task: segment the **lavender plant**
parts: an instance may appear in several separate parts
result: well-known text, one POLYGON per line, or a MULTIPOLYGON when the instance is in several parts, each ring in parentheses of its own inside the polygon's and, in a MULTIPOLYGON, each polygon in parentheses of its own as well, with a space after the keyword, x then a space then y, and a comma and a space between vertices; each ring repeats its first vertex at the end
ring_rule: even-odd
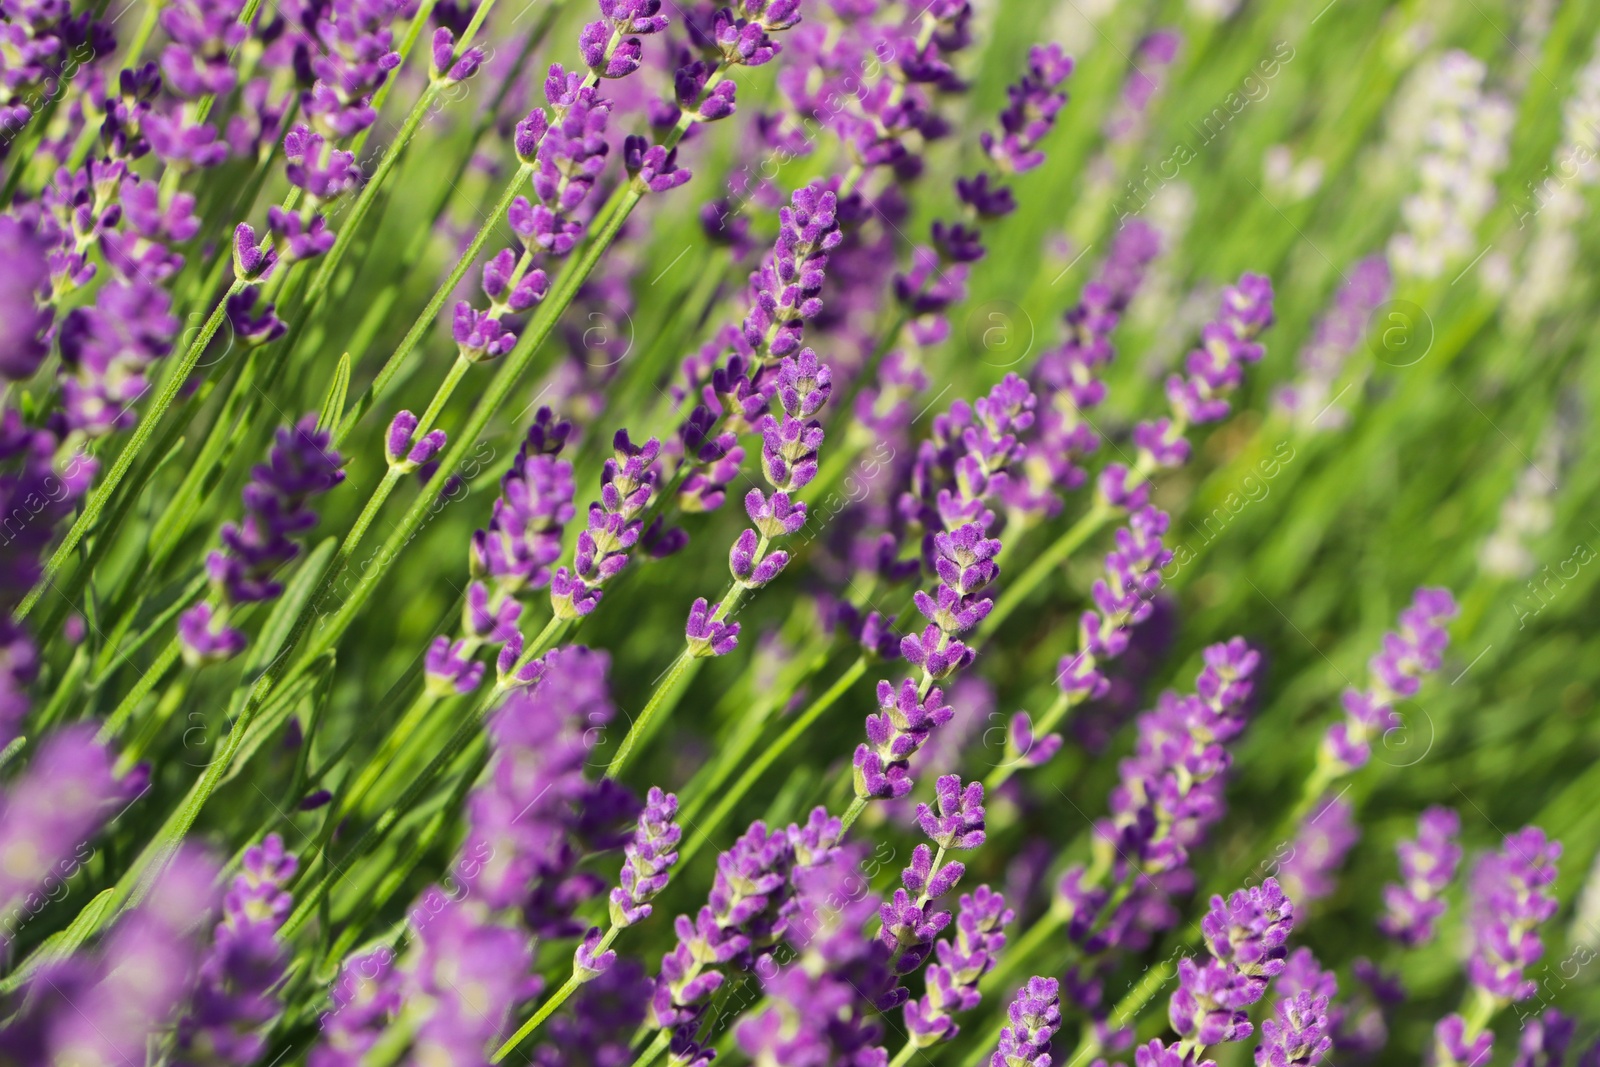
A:
POLYGON ((491 0, 0 0, 0 1063, 347 1067, 428 1064, 1080 1067, 1381 1063, 1585 1065, 1600 1057, 1600 1018, 1583 979, 1595 948, 1594 529, 1593 243, 1578 226, 1594 176, 1595 25, 1586 5, 1253 5, 902 4, 879 0, 498 4, 491 0))

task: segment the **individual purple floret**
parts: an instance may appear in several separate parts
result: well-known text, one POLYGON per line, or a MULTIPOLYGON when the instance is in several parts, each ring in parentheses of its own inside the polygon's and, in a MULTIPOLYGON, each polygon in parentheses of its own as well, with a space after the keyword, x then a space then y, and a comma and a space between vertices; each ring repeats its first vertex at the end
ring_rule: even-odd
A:
POLYGON ((430 79, 444 86, 452 86, 470 79, 476 74, 486 59, 486 51, 481 47, 470 47, 456 56, 457 47, 455 35, 449 27, 441 26, 435 29, 431 44, 431 56, 430 79))
POLYGON ((283 587, 271 577, 280 567, 297 557, 301 549, 295 538, 304 535, 318 520, 309 500, 339 485, 344 479, 341 456, 330 448, 331 433, 317 428, 317 415, 308 413, 296 426, 279 428, 267 463, 255 466, 243 493, 245 516, 241 523, 226 522, 220 531, 223 548, 208 555, 207 571, 211 581, 211 600, 199 603, 179 617, 179 633, 186 659, 195 664, 236 656, 247 643, 243 632, 227 624, 230 611, 238 605, 275 599, 283 587))
POLYGON ((1062 1024, 1059 1006, 1059 985, 1055 978, 1031 977, 1017 993, 1008 1010, 1008 1025, 1001 1030, 997 1048, 989 1060, 989 1067, 1051 1067, 1051 1041, 1062 1024))
POLYGON ((0 800, 0 939, 8 940, 22 922, 31 916, 26 900, 64 870, 75 870, 91 850, 91 842, 108 819, 144 790, 148 776, 142 768, 119 778, 114 774, 114 755, 96 739, 93 726, 78 725, 64 728, 48 736, 17 779, 11 783, 0 800))
POLYGON ((961 896, 954 939, 942 938, 934 945, 937 961, 927 968, 926 993, 922 998, 908 1001, 904 1007, 906 1029, 913 1046, 922 1049, 954 1038, 960 1031, 952 1016, 975 1009, 981 1001, 979 982, 995 965, 1006 940, 1003 930, 1015 917, 1000 894, 981 884, 972 893, 961 896))
MULTIPOLYGON (((1575 1019, 1553 1008, 1547 1010, 1537 1017, 1523 1023, 1516 1056, 1512 1062, 1512 1067, 1562 1067, 1576 1028, 1575 1019)), ((1589 1061, 1593 1054, 1588 1057, 1580 1067, 1590 1067, 1589 1061)))
POLYGON ((558 567, 551 580, 551 605, 557 618, 574 619, 589 614, 600 601, 603 584, 617 574, 625 565, 642 532, 644 514, 654 497, 659 474, 654 466, 660 454, 660 443, 654 437, 636 447, 625 430, 619 430, 613 440, 614 455, 604 463, 600 500, 590 504, 586 529, 579 534, 572 568, 558 567))
POLYGON ((1371 757, 1370 737, 1397 728, 1401 720, 1393 705, 1399 700, 1414 696, 1426 675, 1439 669, 1449 637, 1444 625, 1459 611, 1449 591, 1441 588, 1419 588, 1411 605, 1400 613, 1398 631, 1384 634, 1381 651, 1368 662, 1372 686, 1366 691, 1348 688, 1342 696, 1346 719, 1331 726, 1324 736, 1319 757, 1336 771, 1352 771, 1365 765, 1371 757))
POLYGON ((409 410, 401 410, 392 419, 385 441, 385 453, 389 465, 404 472, 409 472, 432 461, 447 444, 447 434, 441 429, 431 430, 418 439, 415 432, 419 424, 417 417, 409 410))
POLYGON ((1321 798, 1312 815, 1301 824, 1292 843, 1292 851, 1280 865, 1279 876, 1286 893, 1303 907, 1332 895, 1337 886, 1337 876, 1347 854, 1360 839, 1361 830, 1354 820, 1352 805, 1341 797, 1321 798))
POLYGON ((1191 351, 1185 361, 1185 375, 1174 374, 1167 379, 1166 391, 1172 412, 1171 417, 1138 423, 1133 432, 1133 441, 1139 452, 1138 471, 1146 476, 1155 469, 1182 466, 1190 456, 1190 444, 1185 435, 1189 427, 1222 420, 1231 409, 1227 397, 1242 385, 1245 367, 1261 360, 1265 348, 1255 340, 1274 321, 1273 294, 1270 280, 1261 274, 1243 273, 1236 285, 1224 289, 1218 316, 1201 330, 1201 346, 1191 351))
POLYGON ((1462 856, 1462 850, 1456 839, 1460 829, 1460 818, 1453 809, 1431 806, 1419 817, 1417 839, 1398 843, 1397 849, 1402 883, 1384 886, 1385 913, 1378 920, 1379 929, 1407 947, 1419 946, 1432 940, 1434 924, 1447 908, 1442 895, 1454 877, 1462 856))
POLYGON ((916 820, 923 833, 941 849, 972 849, 983 843, 985 831, 982 783, 974 781, 963 787, 957 774, 939 776, 936 782, 934 805, 918 804, 916 812, 916 820))
POLYGON ((277 935, 292 906, 292 896, 282 888, 296 871, 297 859, 285 851, 281 837, 274 833, 244 853, 241 873, 234 878, 222 901, 222 920, 216 928, 210 953, 200 965, 200 980, 190 1008, 178 1026, 178 1063, 246 1065, 255 1062, 265 1048, 268 1025, 282 1010, 276 989, 284 974, 289 952, 277 935))
POLYGON ((676 848, 681 836, 681 827, 674 821, 678 807, 677 797, 652 786, 640 815, 635 835, 625 848, 626 859, 620 877, 620 885, 612 890, 610 896, 610 918, 614 927, 627 927, 640 922, 652 913, 651 900, 666 887, 671 869, 679 857, 676 848))
POLYGON ((726 655, 736 647, 741 624, 726 622, 724 604, 712 605, 702 596, 693 602, 686 624, 685 633, 690 654, 697 658, 703 658, 726 655))

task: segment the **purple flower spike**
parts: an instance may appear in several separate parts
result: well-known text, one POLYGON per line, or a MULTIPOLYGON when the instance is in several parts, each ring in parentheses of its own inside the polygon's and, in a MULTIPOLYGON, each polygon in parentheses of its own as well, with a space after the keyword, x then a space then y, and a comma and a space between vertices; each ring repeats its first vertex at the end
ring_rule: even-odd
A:
POLYGON ((274 833, 245 851, 241 869, 223 897, 222 921, 216 927, 211 951, 200 967, 200 981, 189 1012, 178 1024, 178 1048, 189 1056, 202 1056, 208 1051, 213 1062, 242 1065, 255 1062, 266 1046, 267 1027, 281 1009, 276 989, 285 972, 289 952, 277 935, 293 904, 291 895, 282 888, 298 868, 296 857, 285 850, 281 838, 274 833))
POLYGON ((1027 71, 1021 80, 1007 89, 1010 105, 1000 116, 1002 132, 999 136, 986 132, 980 136, 984 150, 1004 173, 1021 173, 1039 166, 1044 160, 1044 153, 1035 147, 1052 129, 1057 115, 1066 102, 1068 96, 1056 89, 1073 72, 1073 60, 1057 45, 1035 46, 1030 51, 1027 71))
POLYGON ((1191 452, 1185 433, 1189 427, 1222 420, 1231 409, 1227 397, 1242 384, 1245 366, 1260 361, 1265 349, 1254 339, 1274 321, 1272 286, 1266 276, 1245 273, 1236 285, 1224 290, 1217 318, 1203 328, 1200 347, 1190 352, 1184 364, 1187 377, 1173 374, 1165 384, 1173 418, 1142 422, 1134 430, 1134 440, 1140 452, 1139 467, 1144 471, 1183 465, 1191 452))
POLYGON ((626 927, 638 923, 651 914, 652 906, 649 902, 667 886, 671 868, 679 857, 676 848, 681 838, 681 829, 675 821, 678 805, 677 797, 652 786, 647 796, 645 807, 639 816, 637 830, 625 849, 626 858, 620 877, 620 886, 612 890, 610 896, 610 917, 613 926, 626 927))
POLYGON ((186 657, 196 663, 236 654, 242 646, 243 634, 225 629, 224 616, 235 605, 276 599, 282 588, 271 576, 300 553, 298 541, 318 520, 308 503, 343 482, 342 457, 330 448, 331 433, 317 429, 317 416, 309 414, 293 427, 280 427, 267 463, 255 466, 243 493, 245 515, 242 523, 225 523, 221 531, 222 548, 207 556, 207 570, 211 580, 212 601, 198 604, 179 619, 186 657))
POLYGON ((61 356, 62 428, 96 438, 134 425, 133 405, 148 389, 147 371, 168 353, 178 332, 179 320, 170 314, 171 300, 165 291, 139 277, 129 282, 112 282, 99 290, 92 305, 75 308, 62 320, 58 340, 61 356))
POLYGON ((1416 840, 1400 842, 1397 848, 1402 883, 1384 886, 1385 913, 1378 921, 1379 930, 1407 947, 1419 946, 1432 940, 1434 924, 1447 908, 1442 895, 1454 877, 1462 856, 1462 850, 1456 839, 1460 829, 1459 816, 1450 808, 1432 807, 1421 813, 1416 840))
POLYGON ((1473 947, 1467 970, 1470 981, 1485 993, 1501 1002, 1525 1000, 1537 991, 1537 983, 1525 977, 1525 971, 1544 953, 1537 927, 1555 915, 1560 903, 1548 891, 1557 876, 1556 862, 1563 851, 1559 842, 1547 840, 1540 828, 1529 826, 1508 836, 1501 851, 1485 856, 1473 870, 1469 885, 1470 912, 1469 918, 1473 947))
POLYGON ((1353 818, 1353 807, 1348 801, 1336 796, 1320 800, 1313 815, 1299 827, 1293 842, 1293 853, 1282 863, 1279 874, 1287 896, 1304 906, 1332 895, 1337 886, 1337 876, 1346 856, 1359 840, 1362 833, 1353 818))
POLYGON ((1329 1033, 1328 997, 1302 992, 1291 1000, 1280 1001, 1275 1010, 1275 1017, 1264 1020, 1262 1024, 1263 1039, 1254 1056, 1257 1067, 1315 1067, 1331 1049, 1333 1043, 1329 1033))
POLYGON ((1055 978, 1031 977, 1019 991, 1008 1009, 1008 1025, 1002 1029, 997 1048, 990 1058, 988 1067, 1049 1067, 1051 1041, 1061 1026, 1061 1016, 1059 1008, 1059 984, 1055 978))
POLYGON ((551 581, 550 565, 560 559, 564 527, 575 515, 572 469, 569 461, 556 458, 549 445, 558 452, 567 434, 562 430, 559 441, 548 442, 549 412, 543 421, 535 419, 511 467, 501 479, 501 491, 493 506, 488 527, 475 532, 470 549, 471 570, 475 578, 488 578, 502 598, 513 596, 524 590, 541 588, 551 581))
POLYGON ((1384 735, 1402 725, 1394 706, 1397 700, 1415 695, 1426 675, 1439 669, 1449 638, 1444 625, 1458 613, 1450 592, 1437 588, 1419 588, 1411 605, 1400 613, 1398 630, 1384 634, 1382 649, 1369 663, 1371 686, 1366 692, 1350 688, 1342 696, 1347 719, 1330 727, 1324 736, 1319 757, 1338 769, 1352 771, 1365 765, 1371 757, 1370 737, 1374 732, 1384 735))
POLYGON ((1287 954, 1285 943, 1294 923, 1294 905, 1285 895, 1276 879, 1268 877, 1260 886, 1237 890, 1225 900, 1220 896, 1212 896, 1209 910, 1201 924, 1202 933, 1213 956, 1249 978, 1271 978, 1282 971, 1287 954))
MULTIPOLYGON (((837 217, 837 195, 819 181, 796 190, 790 204, 779 210, 779 234, 775 246, 752 277, 753 306, 742 326, 743 338, 764 364, 792 355, 799 350, 804 321, 815 317, 823 311, 820 294, 830 253, 843 240, 837 217)), ((800 418, 808 418, 827 401, 826 391, 802 414, 782 393, 793 388, 780 379, 778 387, 785 410, 800 418)), ((807 349, 800 356, 804 370, 789 373, 791 378, 814 375, 819 363, 807 349)), ((826 367, 822 368, 821 388, 827 389, 826 367)))
POLYGON ((551 581, 551 602, 557 617, 571 619, 588 614, 600 600, 603 584, 623 569, 643 530, 643 516, 654 496, 659 476, 656 466, 661 450, 660 442, 654 438, 635 446, 624 429, 613 437, 613 456, 603 465, 601 498, 589 506, 587 528, 579 534, 572 569, 558 567, 551 581))
POLYGON ((700 658, 725 655, 735 648, 740 627, 738 623, 727 623, 714 616, 722 609, 720 604, 713 606, 703 597, 697 599, 691 607, 685 631, 691 655, 700 658))
POLYGON ((975 781, 962 788, 959 774, 942 775, 936 782, 935 805, 919 804, 916 813, 918 823, 924 834, 943 849, 971 849, 983 843, 985 836, 982 783, 975 781))
POLYGON ((995 965, 1006 940, 1002 930, 1014 919, 1014 912, 1006 906, 1004 897, 981 884, 972 894, 961 896, 955 939, 940 939, 935 947, 938 962, 928 967, 925 996, 907 1002, 904 1011, 907 1031, 915 1047, 922 1048, 953 1039, 960 1030, 953 1020, 954 1013, 974 1010, 981 1001, 979 982, 995 965))

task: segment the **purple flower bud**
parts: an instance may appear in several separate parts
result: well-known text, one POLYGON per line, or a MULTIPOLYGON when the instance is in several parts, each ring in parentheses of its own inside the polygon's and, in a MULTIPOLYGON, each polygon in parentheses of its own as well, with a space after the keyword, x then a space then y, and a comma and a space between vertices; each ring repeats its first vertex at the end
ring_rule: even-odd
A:
POLYGON ((963 788, 958 774, 940 776, 936 782, 935 805, 919 804, 915 815, 924 834, 942 848, 970 849, 982 844, 985 837, 983 797, 983 785, 975 780, 963 788))
POLYGON ((610 915, 613 926, 624 927, 638 923, 651 914, 652 906, 649 902, 667 886, 671 867, 676 863, 679 854, 675 850, 681 838, 681 829, 675 821, 678 805, 677 798, 652 786, 638 821, 637 831, 625 849, 626 858, 620 877, 620 885, 610 893, 610 915))
POLYGON ((463 694, 473 691, 483 678, 484 664, 472 662, 470 658, 472 646, 465 638, 452 643, 448 637, 442 635, 435 638, 426 655, 424 668, 426 682, 432 691, 440 695, 452 692, 463 694))
POLYGON ((669 150, 660 145, 651 145, 646 138, 636 135, 629 135, 624 142, 624 157, 625 169, 651 192, 660 193, 669 191, 687 182, 692 176, 692 171, 677 166, 677 148, 669 150))
POLYGON ((727 623, 713 616, 722 608, 720 604, 711 606, 704 597, 696 599, 691 608, 685 631, 691 655, 700 658, 725 655, 737 646, 737 636, 741 626, 737 623, 727 623))

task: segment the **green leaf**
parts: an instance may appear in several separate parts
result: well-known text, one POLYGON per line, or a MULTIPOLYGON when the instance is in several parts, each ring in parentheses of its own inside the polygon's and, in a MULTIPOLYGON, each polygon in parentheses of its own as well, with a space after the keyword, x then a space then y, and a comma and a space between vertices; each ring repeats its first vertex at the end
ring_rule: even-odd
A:
POLYGON ((41 967, 71 954, 98 929, 112 906, 116 892, 115 888, 108 888, 97 895, 80 911, 69 926, 45 939, 17 970, 0 982, 0 994, 9 994, 24 984, 29 977, 41 967))
POLYGON ((345 406, 351 375, 351 355, 347 352, 342 355, 336 367, 334 375, 320 410, 317 426, 318 431, 329 431, 339 423, 345 406))
POLYGON ((294 622, 315 590, 324 570, 336 547, 337 540, 331 537, 323 540, 298 569, 274 607, 254 645, 245 673, 247 679, 266 667, 280 652, 291 631, 294 622))

